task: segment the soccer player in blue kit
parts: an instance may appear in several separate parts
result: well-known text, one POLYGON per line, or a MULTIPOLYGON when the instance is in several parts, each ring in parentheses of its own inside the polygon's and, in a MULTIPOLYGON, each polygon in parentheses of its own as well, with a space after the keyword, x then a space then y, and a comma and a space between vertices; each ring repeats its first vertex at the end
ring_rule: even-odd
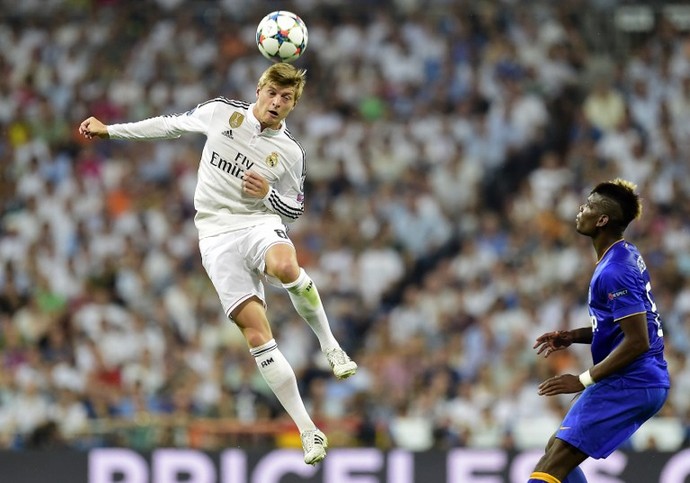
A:
POLYGON ((652 295, 649 273, 639 250, 622 236, 629 223, 641 214, 641 203, 634 184, 626 180, 617 179, 598 184, 591 192, 576 217, 577 232, 591 238, 598 260, 589 287, 588 303, 591 326, 572 330, 549 332, 537 338, 534 347, 546 357, 553 352, 564 349, 574 343, 590 343, 594 366, 578 376, 569 374, 555 376, 539 384, 539 394, 546 396, 582 392, 575 401, 546 447, 545 453, 536 465, 527 483, 581 483, 587 480, 578 466, 589 457, 599 459, 608 457, 646 421, 659 411, 666 401, 670 385, 670 380, 665 359, 661 319, 652 295))

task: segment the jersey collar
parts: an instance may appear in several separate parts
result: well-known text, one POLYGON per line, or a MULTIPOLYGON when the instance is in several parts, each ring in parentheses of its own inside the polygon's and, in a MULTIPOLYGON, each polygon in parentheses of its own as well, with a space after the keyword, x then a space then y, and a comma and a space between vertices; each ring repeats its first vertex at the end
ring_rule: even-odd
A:
POLYGON ((626 241, 623 239, 619 239, 621 240, 618 240, 609 246, 596 263, 597 264, 599 264, 606 256, 611 250, 612 248, 621 242, 622 242, 626 241))
POLYGON ((253 113, 255 102, 249 105, 247 113, 247 119, 251 124, 255 132, 263 136, 273 137, 281 134, 285 131, 286 127, 286 119, 283 120, 279 129, 275 130, 267 128, 261 131, 260 123, 253 113))

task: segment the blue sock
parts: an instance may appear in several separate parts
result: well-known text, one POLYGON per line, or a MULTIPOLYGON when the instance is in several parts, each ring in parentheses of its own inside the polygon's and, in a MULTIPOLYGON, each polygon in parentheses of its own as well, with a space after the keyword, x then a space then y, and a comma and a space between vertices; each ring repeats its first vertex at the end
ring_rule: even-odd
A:
POLYGON ((570 472, 562 483, 587 483, 587 480, 582 470, 578 466, 570 472))

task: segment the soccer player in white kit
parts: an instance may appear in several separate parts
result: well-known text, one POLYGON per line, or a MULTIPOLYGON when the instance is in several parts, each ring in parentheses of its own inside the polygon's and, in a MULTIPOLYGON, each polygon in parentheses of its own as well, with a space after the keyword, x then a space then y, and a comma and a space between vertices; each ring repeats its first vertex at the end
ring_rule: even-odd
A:
POLYGON ((327 437, 317 428, 307 412, 298 390, 295 373, 276 345, 266 313, 264 278, 281 284, 287 291, 297 311, 307 322, 317 336, 321 347, 337 378, 346 378, 356 373, 357 365, 341 348, 332 332, 316 287, 306 272, 298 264, 295 248, 288 236, 285 224, 296 220, 304 210, 305 152, 287 129, 285 120, 300 99, 306 80, 306 72, 286 63, 276 63, 263 72, 257 84, 256 100, 253 104, 219 97, 200 104, 186 113, 155 117, 136 122, 107 125, 91 116, 79 125, 79 132, 88 139, 101 138, 136 140, 177 138, 186 133, 201 133, 207 137, 201 156, 194 201, 202 262, 218 294, 225 313, 237 324, 245 338, 259 370, 300 431, 306 464, 315 464, 326 458, 327 437))

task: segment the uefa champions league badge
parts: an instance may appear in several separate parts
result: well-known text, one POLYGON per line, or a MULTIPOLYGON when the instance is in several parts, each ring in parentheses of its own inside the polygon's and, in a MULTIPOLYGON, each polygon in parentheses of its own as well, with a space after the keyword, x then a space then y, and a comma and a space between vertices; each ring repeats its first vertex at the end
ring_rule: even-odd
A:
POLYGON ((275 167, 277 165, 278 161, 278 157, 279 157, 277 152, 273 152, 267 156, 266 159, 266 164, 271 167, 275 167))

